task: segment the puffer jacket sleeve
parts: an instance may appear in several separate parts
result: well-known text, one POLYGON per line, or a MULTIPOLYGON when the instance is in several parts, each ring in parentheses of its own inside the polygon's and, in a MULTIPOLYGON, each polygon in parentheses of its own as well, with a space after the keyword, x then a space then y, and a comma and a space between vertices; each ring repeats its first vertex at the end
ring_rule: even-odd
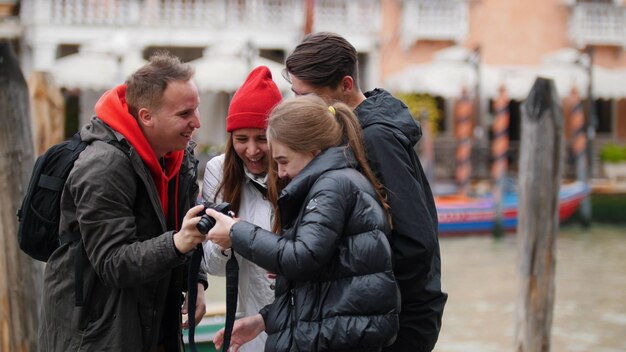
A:
POLYGON ((64 192, 70 192, 76 206, 76 215, 86 253, 96 272, 105 283, 113 287, 128 287, 160 279, 172 268, 185 262, 185 258, 176 253, 173 238, 173 232, 166 232, 153 238, 140 242, 137 237, 137 231, 133 207, 137 184, 130 179, 136 177, 129 159, 120 149, 101 142, 94 142, 100 144, 97 148, 87 148, 76 162, 69 176, 64 192))
POLYGON ((231 232, 233 249, 244 257, 267 270, 278 274, 291 280, 306 280, 314 277, 319 274, 319 270, 330 261, 332 255, 336 248, 343 229, 347 209, 351 209, 350 204, 353 200, 353 196, 348 192, 342 192, 342 188, 333 180, 327 178, 311 191, 308 197, 309 201, 305 204, 301 220, 292 238, 277 235, 244 221, 240 221, 233 226, 231 232), (323 186, 327 181, 334 184, 323 186))
MULTIPOLYGON (((212 158, 207 163, 205 170, 202 188, 202 197, 204 202, 222 202, 221 197, 215 198, 216 193, 223 176, 223 166, 225 158, 224 154, 212 158)), ((203 242, 204 255, 202 263, 202 268, 206 273, 219 276, 225 276, 225 268, 226 262, 230 259, 230 255, 224 255, 218 245, 210 241, 203 242)))

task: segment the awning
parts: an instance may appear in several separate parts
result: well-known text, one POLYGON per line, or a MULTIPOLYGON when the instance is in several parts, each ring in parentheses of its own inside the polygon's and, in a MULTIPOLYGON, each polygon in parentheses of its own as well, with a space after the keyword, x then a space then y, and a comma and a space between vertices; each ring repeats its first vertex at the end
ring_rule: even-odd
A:
POLYGON ((249 73, 256 67, 263 65, 268 67, 272 74, 272 78, 282 92, 286 92, 290 90, 291 86, 282 76, 283 65, 271 60, 261 57, 256 54, 250 59, 247 59, 245 55, 234 53, 206 51, 204 57, 188 62, 195 67, 196 72, 195 76, 198 87, 201 92, 235 92, 244 82, 249 73))
POLYGON ((98 52, 90 50, 84 50, 57 60, 50 69, 50 72, 59 86, 67 88, 73 88, 97 90, 106 90, 124 82, 126 77, 148 62, 139 56, 139 52, 135 55, 130 54, 120 57, 111 54, 98 52))
MULTIPOLYGON (((573 87, 577 88, 583 98, 587 98, 589 75, 579 52, 569 47, 546 56, 541 65, 535 66, 516 66, 480 65, 480 95, 484 98, 496 98, 500 86, 505 86, 511 99, 522 100, 526 98, 536 78, 541 77, 553 79, 558 93, 562 97, 567 96, 573 87)), ((451 47, 438 52, 430 63, 411 66, 385 79, 385 87, 396 92, 411 92, 429 94, 446 98, 459 98, 464 87, 472 92, 476 86, 476 69, 469 59, 470 52, 463 48, 451 47)), ((609 69, 593 64, 592 73, 592 88, 594 98, 611 99, 626 98, 626 69, 609 69)))

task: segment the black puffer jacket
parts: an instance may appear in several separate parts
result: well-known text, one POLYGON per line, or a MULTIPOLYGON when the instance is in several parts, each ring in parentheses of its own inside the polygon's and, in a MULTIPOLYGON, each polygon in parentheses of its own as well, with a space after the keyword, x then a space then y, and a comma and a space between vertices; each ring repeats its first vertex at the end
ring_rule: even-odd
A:
POLYGON ((390 229, 384 212, 377 199, 373 188, 364 176, 354 169, 356 163, 351 151, 338 147, 326 150, 309 163, 282 192, 279 202, 283 232, 281 237, 241 220, 232 227, 232 248, 243 256, 270 271, 278 274, 275 302, 261 310, 268 335, 265 351, 377 351, 394 341, 398 328, 399 293, 392 271, 391 249, 387 237, 390 229))
POLYGON ((358 106, 355 111, 362 127, 364 141, 370 166, 378 178, 386 188, 394 227, 391 238, 391 243, 395 262, 394 271, 402 296, 402 308, 400 318, 400 331, 394 345, 385 351, 407 351, 416 352, 431 351, 436 343, 441 326, 441 320, 447 296, 441 289, 440 252, 438 238, 438 224, 436 208, 431 190, 419 160, 413 148, 421 136, 421 129, 409 112, 406 105, 382 89, 377 89, 366 94, 367 99, 358 106))

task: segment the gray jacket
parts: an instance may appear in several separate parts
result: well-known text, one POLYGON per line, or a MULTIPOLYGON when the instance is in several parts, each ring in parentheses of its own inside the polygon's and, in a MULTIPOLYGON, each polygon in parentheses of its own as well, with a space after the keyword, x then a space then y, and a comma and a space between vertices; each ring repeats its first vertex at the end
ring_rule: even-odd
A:
MULTIPOLYGON (((62 245, 50 257, 44 275, 44 290, 39 333, 39 348, 43 351, 154 351, 160 340, 172 350, 182 350, 180 315, 182 292, 185 288, 186 258, 175 250, 172 230, 168 228, 150 172, 136 152, 121 135, 111 129, 97 117, 81 130, 82 139, 91 142, 76 162, 65 184, 61 205, 60 234, 80 233, 82 244, 72 242, 62 245), (82 267, 84 306, 75 306, 75 259, 82 267), (83 255, 76 255, 76 247, 83 255)), ((191 152, 191 145, 185 152, 178 180, 178 218, 176 222, 180 224, 187 210, 194 205, 198 193, 197 178, 197 162, 191 152)))

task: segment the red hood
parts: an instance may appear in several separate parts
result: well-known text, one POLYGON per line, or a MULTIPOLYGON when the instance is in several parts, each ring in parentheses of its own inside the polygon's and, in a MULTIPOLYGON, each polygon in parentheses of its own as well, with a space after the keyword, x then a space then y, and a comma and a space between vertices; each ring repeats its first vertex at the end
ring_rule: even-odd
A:
POLYGON ((96 116, 102 120, 114 130, 122 134, 138 153, 142 160, 149 168, 160 198, 162 207, 166 218, 168 213, 168 184, 171 179, 177 177, 183 160, 184 151, 176 151, 168 153, 164 156, 165 166, 165 171, 161 166, 159 161, 154 151, 147 141, 136 120, 128 111, 128 106, 125 99, 126 85, 122 84, 109 91, 105 92, 96 104, 95 109, 96 116))

